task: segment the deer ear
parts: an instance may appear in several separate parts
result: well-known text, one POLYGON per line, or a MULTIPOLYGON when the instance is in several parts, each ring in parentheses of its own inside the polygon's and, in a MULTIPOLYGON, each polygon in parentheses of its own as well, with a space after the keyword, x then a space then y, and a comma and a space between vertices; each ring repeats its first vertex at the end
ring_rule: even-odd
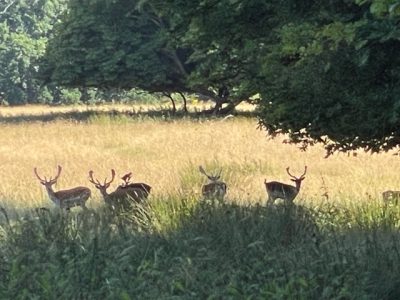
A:
POLYGON ((290 179, 291 181, 296 182, 298 180, 293 179, 290 179))

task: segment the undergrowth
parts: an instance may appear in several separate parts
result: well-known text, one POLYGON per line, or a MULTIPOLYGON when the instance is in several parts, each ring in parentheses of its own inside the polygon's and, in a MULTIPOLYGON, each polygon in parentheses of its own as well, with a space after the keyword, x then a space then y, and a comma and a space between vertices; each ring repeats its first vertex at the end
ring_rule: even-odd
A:
POLYGON ((224 204, 219 205, 187 199, 179 200, 154 199, 149 205, 117 216, 103 209, 84 211, 77 210, 67 213, 57 210, 38 209, 22 212, 1 211, 0 236, 0 299, 7 299, 370 299, 400 299, 400 254, 399 221, 400 212, 398 206, 382 206, 376 205, 346 207, 325 203, 312 207, 278 205, 271 207, 224 204))

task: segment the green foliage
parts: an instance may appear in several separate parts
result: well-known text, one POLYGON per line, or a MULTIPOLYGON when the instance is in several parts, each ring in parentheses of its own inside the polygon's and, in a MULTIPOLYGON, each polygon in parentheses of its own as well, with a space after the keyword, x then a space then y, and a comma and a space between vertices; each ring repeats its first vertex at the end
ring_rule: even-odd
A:
POLYGON ((0 14, 0 76, 1 102, 19 103, 48 101, 51 94, 53 102, 76 102, 78 93, 73 90, 63 93, 59 86, 79 88, 80 102, 92 102, 99 98, 117 94, 119 99, 131 89, 163 93, 170 96, 180 92, 202 94, 216 101, 215 112, 227 112, 244 99, 260 103, 259 115, 260 125, 273 135, 286 132, 290 141, 305 146, 318 142, 325 144, 327 152, 356 150, 361 147, 372 152, 385 151, 399 146, 400 111, 399 90, 400 2, 395 0, 276 1, 247 0, 243 1, 215 0, 189 1, 174 0, 164 1, 93 0, 79 1, 44 0, 34 2, 32 8, 27 1, 7 1, 0 6, 5 11, 0 14), (63 99, 63 94, 75 97, 63 99))
MULTIPOLYGON (((152 92, 161 92, 170 94, 176 92, 199 93, 217 101, 216 110, 220 110, 223 103, 229 103, 229 109, 253 95, 253 84, 250 78, 256 74, 258 64, 250 58, 260 51, 251 37, 246 38, 243 31, 237 32, 236 17, 239 13, 232 14, 230 8, 234 10, 241 7, 237 2, 223 1, 213 9, 209 9, 207 4, 202 1, 196 1, 184 4, 179 1, 115 1, 111 4, 104 0, 95 1, 70 1, 67 14, 57 30, 56 36, 50 41, 42 67, 42 77, 66 86, 83 87, 93 87, 136 88, 152 92), (201 17, 207 15, 207 20, 201 17)), ((243 9, 248 19, 256 12, 261 15, 257 7, 262 1, 250 4, 243 9)))
POLYGON ((260 122, 271 134, 288 133, 293 143, 301 143, 304 147, 315 142, 323 142, 329 155, 336 150, 343 151, 354 150, 360 147, 375 152, 392 149, 398 145, 399 127, 399 105, 398 100, 400 76, 398 51, 400 46, 400 32, 398 26, 399 16, 394 13, 394 1, 357 1, 361 6, 344 1, 336 1, 335 6, 328 7, 318 6, 313 16, 304 15, 300 21, 283 26, 278 32, 280 40, 264 58, 263 66, 264 84, 260 89, 263 100, 261 104, 260 122))
POLYGON ((299 206, 266 208, 258 206, 246 207, 230 204, 224 204, 216 207, 190 200, 179 201, 175 199, 157 201, 153 199, 150 207, 135 213, 115 217, 102 210, 86 212, 80 211, 69 213, 39 210, 25 213, 21 216, 10 216, 3 209, 0 227, 0 297, 5 298, 73 298, 98 299, 133 298, 254 298, 285 299, 289 298, 310 299, 396 299, 399 295, 398 283, 400 238, 398 234, 400 212, 397 206, 340 207, 327 203, 311 209, 299 206))
POLYGON ((37 78, 39 60, 44 53, 48 37, 51 35, 51 30, 53 25, 57 20, 58 16, 62 11, 66 1, 62 0, 30 1, 13 1, 9 0, 0 4, 0 92, 1 90, 0 98, 11 104, 35 103, 38 99, 42 97, 41 83, 37 78))
POLYGON ((26 1, 9 1, 0 4, 0 103, 12 105, 30 103, 63 103, 92 102, 100 99, 106 101, 124 98, 126 100, 133 91, 123 91, 116 89, 109 91, 102 86, 101 91, 94 89, 82 89, 78 90, 61 88, 54 82, 43 82, 39 72, 39 65, 43 65, 43 58, 48 40, 53 34, 53 26, 61 22, 68 1, 60 0, 26 1), (113 94, 113 98, 107 97, 109 94, 113 94))
POLYGON ((116 1, 111 4, 107 1, 70 1, 68 14, 61 25, 57 29, 57 35, 51 41, 48 47, 48 55, 46 59, 44 73, 49 75, 51 80, 67 86, 94 86, 99 87, 110 86, 118 88, 128 88, 135 87, 155 91, 168 91, 170 86, 179 86, 182 76, 179 72, 174 72, 172 61, 162 54, 163 49, 166 45, 167 36, 164 32, 162 21, 154 10, 143 8, 144 12, 136 10, 138 3, 134 1, 116 1))

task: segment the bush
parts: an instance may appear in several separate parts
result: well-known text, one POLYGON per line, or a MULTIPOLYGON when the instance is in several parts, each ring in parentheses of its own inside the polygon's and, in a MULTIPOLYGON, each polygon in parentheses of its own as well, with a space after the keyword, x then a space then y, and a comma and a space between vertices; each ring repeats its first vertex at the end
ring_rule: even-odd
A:
POLYGON ((187 200, 153 201, 149 207, 142 207, 134 212, 126 212, 118 216, 110 214, 107 210, 63 212, 58 210, 51 211, 41 210, 27 212, 8 221, 8 214, 4 210, 0 228, 0 297, 6 299, 12 298, 113 299, 197 298, 202 299, 236 298, 301 299, 397 299, 399 295, 400 242, 398 230, 399 210, 395 207, 347 208, 342 215, 340 208, 328 205, 312 208, 279 206, 268 208, 257 206, 246 207, 233 204, 214 205, 187 200), (338 222, 333 226, 328 226, 332 222, 338 222))

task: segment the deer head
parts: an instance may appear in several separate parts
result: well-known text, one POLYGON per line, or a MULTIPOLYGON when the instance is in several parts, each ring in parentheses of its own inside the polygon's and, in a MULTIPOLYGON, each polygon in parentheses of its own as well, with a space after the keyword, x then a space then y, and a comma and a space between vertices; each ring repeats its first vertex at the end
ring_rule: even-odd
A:
POLYGON ((210 174, 212 175, 207 174, 202 166, 199 166, 199 169, 200 173, 201 173, 207 177, 211 182, 215 182, 219 180, 221 176, 222 170, 219 171, 218 175, 214 175, 210 174))
POLYGON ((289 172, 289 167, 286 168, 286 170, 289 176, 292 177, 291 181, 295 182, 297 190, 298 189, 300 189, 301 183, 305 178, 305 177, 307 170, 307 166, 305 166, 305 169, 303 174, 299 177, 297 177, 293 175, 289 172))
POLYGON ((44 177, 44 179, 40 177, 37 171, 37 170, 36 166, 34 169, 34 173, 39 180, 41 184, 45 186, 48 189, 52 187, 57 181, 61 173, 62 169, 62 168, 59 164, 58 166, 58 170, 57 174, 53 180, 51 176, 48 181, 46 177, 44 177))
POLYGON ((99 189, 103 196, 107 196, 108 195, 106 190, 108 189, 110 185, 113 181, 115 177, 115 171, 113 168, 111 171, 111 180, 107 182, 107 178, 105 178, 104 183, 99 183, 101 182, 97 179, 94 179, 93 176, 93 170, 89 171, 89 181, 93 184, 94 184, 97 189, 99 189))

